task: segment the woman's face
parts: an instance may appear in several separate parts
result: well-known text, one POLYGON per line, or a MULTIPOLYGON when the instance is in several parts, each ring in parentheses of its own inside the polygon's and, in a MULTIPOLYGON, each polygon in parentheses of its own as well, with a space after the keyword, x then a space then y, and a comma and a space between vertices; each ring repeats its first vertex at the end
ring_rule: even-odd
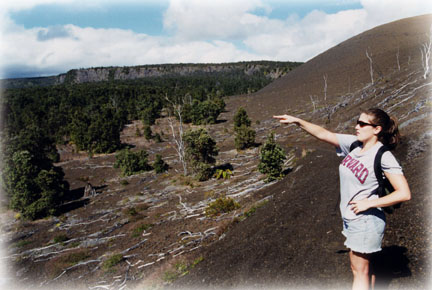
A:
POLYGON ((376 137, 381 130, 381 127, 374 124, 372 116, 362 113, 359 118, 355 127, 356 131, 356 135, 358 140, 364 143, 373 138, 376 137))

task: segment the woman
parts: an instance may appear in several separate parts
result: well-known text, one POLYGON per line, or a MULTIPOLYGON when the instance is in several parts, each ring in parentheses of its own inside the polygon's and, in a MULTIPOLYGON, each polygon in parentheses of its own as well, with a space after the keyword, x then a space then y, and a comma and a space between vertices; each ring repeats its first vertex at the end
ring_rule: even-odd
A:
POLYGON ((349 256, 353 275, 353 289, 369 289, 369 284, 374 288, 375 278, 373 274, 369 279, 369 266, 372 253, 380 251, 385 225, 385 216, 381 208, 410 200, 411 194, 408 184, 403 174, 400 166, 391 152, 387 151, 383 154, 381 164, 384 174, 395 189, 391 194, 381 197, 373 192, 378 186, 378 182, 374 173, 374 158, 379 148, 384 145, 393 150, 399 141, 399 135, 396 121, 385 112, 379 109, 370 109, 360 115, 355 127, 356 135, 338 134, 331 132, 324 128, 293 116, 287 115, 273 116, 283 124, 295 124, 313 136, 320 140, 335 146, 339 156, 346 156, 339 166, 340 182, 340 208, 343 221, 343 233, 346 238, 345 244, 350 250, 349 256), (357 140, 363 144, 350 152, 350 145, 357 140))

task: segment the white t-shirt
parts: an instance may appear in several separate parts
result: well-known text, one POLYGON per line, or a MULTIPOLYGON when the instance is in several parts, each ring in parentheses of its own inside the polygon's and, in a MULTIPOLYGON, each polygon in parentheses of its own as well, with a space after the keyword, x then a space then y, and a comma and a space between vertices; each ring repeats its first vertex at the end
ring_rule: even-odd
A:
MULTIPOLYGON (((378 150, 383 144, 379 142, 364 153, 360 153, 362 146, 357 147, 349 153, 350 145, 358 139, 355 135, 342 134, 336 134, 340 146, 336 148, 337 154, 339 156, 345 157, 340 164, 339 168, 340 182, 340 190, 341 198, 340 207, 342 218, 349 220, 356 219, 362 216, 362 213, 356 214, 351 210, 351 205, 348 204, 351 200, 376 199, 380 197, 376 194, 372 194, 372 191, 378 187, 378 182, 374 170, 374 162, 375 156, 378 150)), ((395 157, 390 151, 386 151, 382 156, 381 165, 383 171, 396 174, 403 174, 402 169, 395 157)))

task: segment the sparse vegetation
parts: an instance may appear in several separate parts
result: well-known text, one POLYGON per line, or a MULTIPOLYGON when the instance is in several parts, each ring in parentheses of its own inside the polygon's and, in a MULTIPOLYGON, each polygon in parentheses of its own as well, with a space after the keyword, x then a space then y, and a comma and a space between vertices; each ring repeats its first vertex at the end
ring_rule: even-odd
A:
POLYGON ((140 224, 139 226, 134 228, 132 232, 132 237, 139 237, 143 232, 148 230, 154 226, 153 224, 140 224))
POLYGON ((138 215, 138 214, 137 210, 133 207, 129 208, 128 208, 124 210, 126 214, 132 217, 138 215))
MULTIPOLYGON (((254 62, 214 65, 225 68, 221 71, 206 72, 207 65, 192 65, 194 72, 186 76, 174 73, 172 68, 181 69, 184 65, 171 65, 159 67, 164 77, 149 77, 137 80, 120 81, 114 79, 115 73, 129 71, 133 68, 96 68, 109 74, 107 81, 91 83, 77 83, 78 70, 71 70, 65 75, 64 84, 59 85, 54 81, 57 77, 28 81, 7 81, 2 97, 2 106, 5 112, 2 129, 2 139, 8 149, 2 163, 2 172, 5 190, 9 198, 11 208, 22 213, 24 218, 35 219, 54 214, 69 188, 63 181, 64 174, 51 163, 59 161, 55 145, 68 143, 74 146, 77 151, 83 150, 88 152, 90 157, 97 153, 111 153, 122 147, 120 140, 120 132, 129 121, 140 120, 147 126, 145 134, 148 138, 152 137, 148 129, 169 105, 165 100, 167 96, 173 100, 178 96, 185 96, 185 118, 196 124, 214 124, 225 106, 223 96, 234 95, 256 91, 271 82, 268 71, 286 71, 297 66, 301 63, 260 61, 254 62), (252 67, 255 73, 248 73, 252 67)), ((198 180, 208 179, 212 174, 209 162, 194 165, 198 180)), ((148 169, 148 165, 138 166, 131 164, 116 164, 122 168, 122 174, 129 175, 148 169)), ((154 137, 157 143, 163 140, 157 132, 154 137)), ((140 129, 136 127, 136 136, 141 135, 140 129)), ((129 154, 122 152, 123 157, 129 154)))
POLYGON ((48 264, 46 268, 46 270, 49 276, 54 278, 55 277, 61 274, 64 269, 68 267, 70 267, 88 259, 91 256, 88 250, 78 249, 80 250, 75 250, 66 254, 64 254, 51 260, 48 264))
POLYGON ((262 207, 268 203, 267 199, 254 205, 249 209, 243 213, 243 214, 240 218, 240 220, 243 220, 253 215, 257 210, 258 209, 262 207))
POLYGON ((104 262, 102 266, 103 269, 107 271, 107 270, 111 270, 112 268, 118 264, 124 260, 122 259, 124 259, 122 254, 113 254, 106 260, 104 262))
POLYGON ((53 240, 55 244, 56 243, 61 243, 66 241, 70 239, 69 238, 66 234, 60 234, 56 236, 55 236, 53 240))
POLYGON ((190 269, 194 268, 197 265, 205 259, 202 257, 200 257, 196 259, 190 264, 185 263, 187 262, 182 261, 178 262, 174 265, 174 269, 164 272, 163 276, 162 280, 166 283, 171 283, 175 281, 177 279, 188 274, 189 274, 190 269))
POLYGON ((21 240, 17 242, 14 245, 15 247, 20 248, 24 247, 32 243, 32 241, 26 240, 21 240))
POLYGON ((205 214, 208 216, 215 216, 219 215, 223 213, 227 213, 239 208, 240 208, 240 204, 233 199, 228 197, 219 197, 208 205, 205 210, 205 214))

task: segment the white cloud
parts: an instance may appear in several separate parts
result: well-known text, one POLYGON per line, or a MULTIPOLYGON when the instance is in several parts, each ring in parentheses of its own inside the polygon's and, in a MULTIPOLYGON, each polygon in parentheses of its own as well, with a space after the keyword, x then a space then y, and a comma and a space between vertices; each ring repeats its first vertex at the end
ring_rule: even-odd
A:
POLYGON ((191 62, 212 62, 239 61, 245 57, 252 59, 257 57, 251 54, 244 53, 229 42, 219 41, 206 42, 202 41, 174 42, 170 38, 154 37, 143 34, 138 34, 128 30, 83 28, 72 25, 66 25, 60 29, 55 27, 53 36, 60 34, 61 37, 46 37, 51 29, 41 28, 25 29, 21 27, 15 27, 12 33, 6 34, 4 39, 3 62, 3 68, 8 71, 12 71, 26 67, 34 67, 40 72, 51 72, 55 71, 64 72, 72 68, 106 66, 117 66, 162 63, 191 62))
POLYGON ((368 15, 367 21, 371 23, 375 26, 399 19, 413 16, 418 15, 432 13, 432 1, 426 0, 412 0, 408 1, 402 0, 382 0, 378 1, 370 0, 360 0, 361 4, 368 15))
POLYGON ((248 37, 244 42, 258 54, 263 53, 270 55, 274 55, 274 59, 289 60, 297 60, 304 61, 320 53, 342 41, 364 30, 366 14, 364 10, 352 10, 342 11, 336 14, 328 15, 323 12, 314 10, 304 18, 296 22, 288 20, 281 30, 270 33, 259 34, 248 37))
MULTIPOLYGON (((213 1, 191 0, 172 0, 164 15, 164 27, 172 32, 171 36, 159 37, 136 33, 130 30, 85 28, 72 25, 26 29, 14 23, 8 16, 7 11, 32 8, 36 4, 59 2, 48 0, 27 1, 26 0, 2 1, 4 9, 0 13, 1 66, 6 73, 26 69, 43 74, 61 73, 73 68, 100 66, 114 66, 187 62, 223 62, 259 59, 305 61, 341 42, 365 30, 384 23, 406 17, 432 12, 428 1, 417 0, 405 1, 385 0, 381 1, 361 0, 362 9, 346 10, 331 14, 315 10, 301 18, 293 14, 287 15, 286 19, 270 19, 271 2, 263 0, 227 0, 213 1), (254 14, 259 9, 268 13, 254 14), (233 44, 243 44, 240 48, 233 44)), ((82 5, 105 5, 103 1, 89 1, 79 0, 82 5)), ((61 0, 68 5, 74 0, 61 0)))
POLYGON ((259 0, 237 0, 235 1, 229 0, 209 1, 197 0, 172 0, 164 16, 164 27, 174 32, 177 37, 190 40, 203 39, 230 39, 239 38, 252 33, 261 26, 264 22, 268 22, 268 19, 254 15, 250 12, 258 8, 268 9, 269 7, 259 0))
MULTIPOLYGON (((414 0, 409 2, 400 0, 385 0, 381 1, 367 0, 361 0, 362 9, 347 10, 332 14, 327 14, 321 11, 312 11, 303 18, 299 18, 295 14, 287 16, 286 21, 271 19, 266 16, 259 16, 252 14, 256 9, 261 8, 269 9, 271 1, 225 1, 173 0, 165 15, 165 27, 174 31, 176 38, 194 40, 219 39, 229 41, 235 40, 243 42, 249 51, 265 56, 269 59, 305 61, 349 38, 370 28, 398 19, 432 12, 430 1, 424 0, 414 0)), ((331 0, 332 5, 352 3, 358 3, 358 1, 331 0)), ((310 5, 316 1, 308 1, 310 5)))

